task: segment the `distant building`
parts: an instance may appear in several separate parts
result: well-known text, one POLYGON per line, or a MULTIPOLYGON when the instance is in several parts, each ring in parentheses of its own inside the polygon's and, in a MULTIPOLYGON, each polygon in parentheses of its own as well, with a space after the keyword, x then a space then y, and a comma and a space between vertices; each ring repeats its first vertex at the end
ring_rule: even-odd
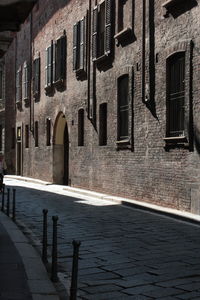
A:
POLYGON ((199 71, 200 53, 200 8, 196 0, 181 1, 175 0, 140 0, 68 1, 40 0, 35 6, 13 41, 5 56, 5 83, 6 114, 10 117, 6 129, 6 159, 11 162, 10 167, 11 172, 15 171, 19 175, 28 176, 60 184, 70 185, 135 199, 200 214, 200 146, 199 87, 200 75, 199 71))

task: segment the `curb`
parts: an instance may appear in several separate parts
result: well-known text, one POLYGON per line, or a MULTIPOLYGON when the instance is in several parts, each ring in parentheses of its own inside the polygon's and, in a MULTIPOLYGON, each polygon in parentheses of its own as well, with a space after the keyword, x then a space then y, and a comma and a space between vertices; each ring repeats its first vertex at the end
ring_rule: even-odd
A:
MULTIPOLYGON (((68 192, 69 196, 74 196, 72 197, 86 199, 90 198, 94 199, 94 198, 102 200, 109 201, 128 207, 136 209, 150 212, 156 214, 161 215, 182 221, 197 225, 200 225, 200 215, 193 214, 189 212, 177 210, 178 209, 169 208, 145 202, 141 202, 133 199, 126 198, 114 196, 93 191, 80 188, 77 188, 68 186, 64 186, 60 185, 59 187, 65 191, 68 192)), ((16 180, 23 181, 45 185, 55 185, 52 183, 36 179, 26 177, 10 175, 6 175, 5 178, 16 179, 16 180)))
POLYGON ((60 299, 57 294, 56 290, 49 278, 46 270, 44 266, 38 253, 37 252, 28 241, 24 234, 20 231, 15 223, 9 218, 4 214, 0 211, 0 222, 4 227, 8 234, 11 240, 14 244, 18 252, 21 257, 23 263, 27 278, 27 283, 33 300, 41 300, 39 299, 48 300, 58 300, 60 299))

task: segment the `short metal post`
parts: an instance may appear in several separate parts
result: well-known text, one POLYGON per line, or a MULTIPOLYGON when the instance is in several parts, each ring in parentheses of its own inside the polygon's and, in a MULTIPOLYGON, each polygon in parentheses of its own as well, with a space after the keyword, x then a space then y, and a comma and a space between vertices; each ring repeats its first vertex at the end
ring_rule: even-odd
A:
POLYGON ((76 300, 77 298, 77 291, 78 273, 78 266, 79 252, 79 248, 82 242, 73 240, 73 257, 72 274, 71 282, 70 295, 70 300, 76 300))
POLYGON ((57 282, 58 281, 57 272, 57 226, 58 216, 54 216, 52 217, 53 223, 53 232, 52 249, 52 266, 51 275, 51 279, 53 282, 57 282))
POLYGON ((43 242, 42 247, 43 245, 42 252, 42 259, 45 264, 49 263, 48 262, 47 257, 47 215, 48 211, 47 209, 43 209, 43 242))
POLYGON ((10 188, 7 188, 7 216, 9 216, 10 210, 10 188))
POLYGON ((1 211, 4 212, 4 206, 5 192, 5 186, 3 183, 2 192, 2 204, 1 211))
POLYGON ((15 221, 16 217, 15 210, 16 212, 16 189, 13 189, 13 205, 12 209, 13 207, 12 216, 13 221, 15 221))

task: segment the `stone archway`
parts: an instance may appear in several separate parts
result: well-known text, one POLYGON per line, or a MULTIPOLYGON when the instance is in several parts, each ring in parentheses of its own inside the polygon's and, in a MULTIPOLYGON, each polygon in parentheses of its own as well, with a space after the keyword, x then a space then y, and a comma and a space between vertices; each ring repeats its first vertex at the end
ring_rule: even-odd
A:
POLYGON ((53 182, 59 184, 63 184, 68 185, 69 161, 68 156, 69 158, 69 143, 68 132, 68 128, 65 116, 62 112, 59 112, 56 119, 54 127, 53 144, 53 182))

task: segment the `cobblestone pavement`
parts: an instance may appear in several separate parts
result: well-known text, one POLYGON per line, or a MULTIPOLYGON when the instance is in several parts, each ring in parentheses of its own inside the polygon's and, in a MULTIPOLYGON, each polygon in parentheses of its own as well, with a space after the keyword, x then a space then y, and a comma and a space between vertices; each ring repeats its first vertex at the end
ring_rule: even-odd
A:
POLYGON ((67 192, 63 191, 63 187, 54 185, 44 186, 7 179, 5 184, 17 188, 17 219, 25 224, 27 233, 33 235, 36 239, 41 241, 42 229, 42 209, 47 208, 48 212, 49 244, 51 244, 52 226, 51 215, 59 215, 58 228, 58 253, 59 271, 60 275, 64 275, 67 282, 70 277, 72 258, 72 239, 81 240, 79 267, 79 299, 93 299, 97 300, 120 299, 135 299, 139 300, 156 299, 163 299, 167 300, 174 299, 200 299, 200 227, 148 212, 122 207, 111 202, 94 199, 83 200, 67 196, 67 192))

